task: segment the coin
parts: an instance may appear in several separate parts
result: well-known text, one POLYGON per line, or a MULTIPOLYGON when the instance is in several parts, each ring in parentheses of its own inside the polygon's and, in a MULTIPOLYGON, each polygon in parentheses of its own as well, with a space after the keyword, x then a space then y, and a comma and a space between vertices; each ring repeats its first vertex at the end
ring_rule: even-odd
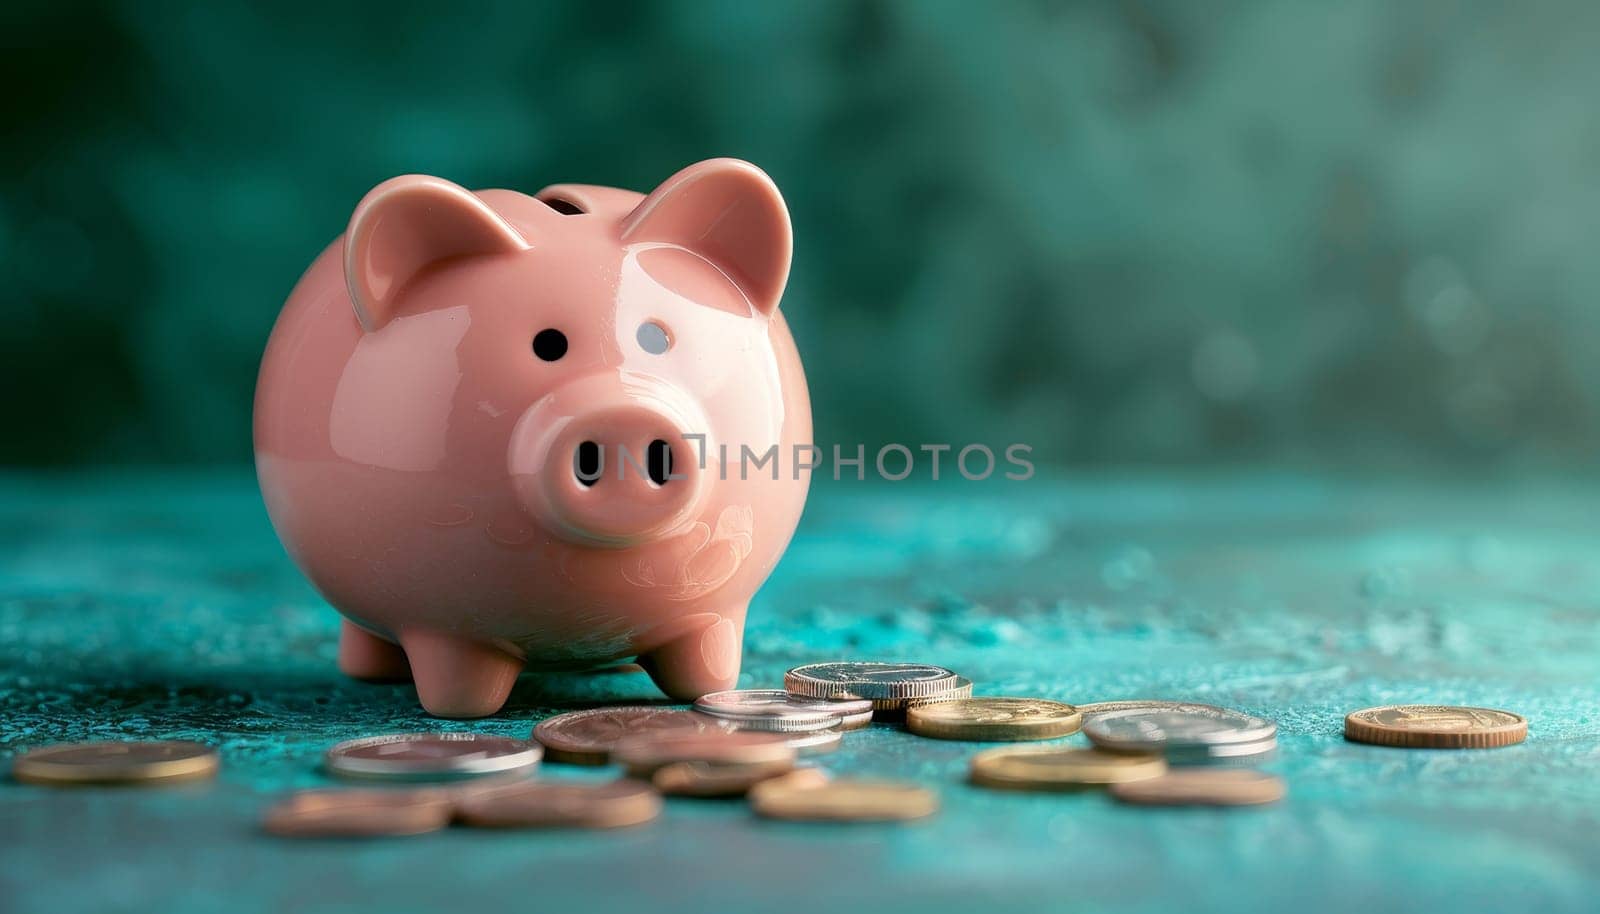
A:
POLYGON ((925 817, 938 811, 938 796, 928 789, 909 783, 869 781, 833 781, 822 784, 798 786, 780 781, 768 781, 751 787, 749 798, 752 809, 762 817, 809 821, 896 821, 925 817))
POLYGON ((1267 804, 1281 800, 1287 791, 1283 780, 1276 776, 1256 771, 1241 770, 1186 769, 1153 778, 1111 785, 1110 792, 1119 800, 1130 803, 1149 805, 1203 805, 1226 806, 1267 804))
POLYGON ((716 764, 698 761, 672 762, 655 770, 650 776, 651 785, 666 795, 702 797, 737 796, 745 794, 754 785, 775 778, 785 777, 796 770, 785 764, 776 767, 770 764, 716 764))
POLYGON ((870 725, 873 708, 870 701, 843 699, 835 701, 803 698, 778 689, 749 689, 724 691, 707 694, 696 700, 695 710, 738 722, 739 726, 749 729, 794 730, 824 729, 839 723, 843 729, 854 729, 870 725))
POLYGON ((863 699, 871 701, 878 710, 902 708, 908 699, 947 695, 959 689, 960 677, 948 669, 924 664, 850 661, 809 664, 794 668, 785 673, 785 690, 802 697, 824 699, 863 699))
POLYGON ((1413 748, 1493 748, 1522 742, 1526 737, 1528 723, 1523 716, 1502 710, 1468 707, 1424 705, 1393 705, 1364 709, 1350 713, 1345 720, 1345 735, 1348 740, 1383 745, 1413 748))
POLYGON ((915 701, 907 707, 907 726, 911 733, 934 738, 977 741, 1015 741, 1048 739, 1068 735, 1077 731, 1082 726, 1082 715, 1071 705, 1042 699, 995 697, 983 697, 955 700, 915 701))
POLYGON ((678 709, 637 706, 624 706, 568 712, 544 720, 534 728, 533 737, 545 746, 549 760, 584 765, 607 765, 611 749, 617 742, 629 736, 687 734, 734 729, 730 722, 696 712, 678 709))
POLYGON ((787 773, 768 779, 762 783, 773 783, 777 786, 793 789, 802 789, 824 785, 832 779, 829 773, 823 769, 810 765, 795 768, 787 773))
POLYGON ((1126 709, 1100 713, 1088 721, 1083 728, 1090 741, 1100 748, 1126 752, 1167 752, 1176 756, 1245 754, 1268 751, 1275 746, 1276 725, 1270 721, 1227 709, 1204 706, 1186 706, 1178 709, 1126 709))
POLYGON ((344 777, 394 779, 442 779, 497 774, 530 768, 538 763, 542 754, 541 746, 522 740, 470 732, 392 734, 348 740, 331 747, 325 754, 324 765, 330 772, 344 777))
POLYGON ((54 785, 169 782, 215 776, 220 764, 219 754, 214 747, 191 741, 154 741, 132 742, 111 741, 51 745, 30 750, 14 758, 12 775, 17 781, 54 785))
POLYGON ((620 780, 596 784, 535 782, 469 797, 456 803, 456 819, 469 826, 497 828, 542 827, 616 828, 641 824, 654 819, 661 813, 662 801, 655 789, 639 781, 620 780))
POLYGON ((1162 776, 1167 772, 1167 763, 1161 756, 1115 753, 1097 749, 1046 749, 1009 747, 982 752, 971 761, 970 776, 972 783, 988 787, 1022 790, 1071 790, 1092 786, 1133 781, 1162 776))
POLYGON ((973 684, 970 680, 958 676, 945 691, 939 691, 915 698, 901 699, 883 699, 872 701, 875 720, 903 722, 906 710, 912 703, 931 702, 968 699, 972 697, 973 684))
POLYGON ((838 727, 826 730, 787 734, 787 744, 801 755, 814 755, 826 753, 838 748, 841 743, 843 730, 838 727))
POLYGON ((1241 743, 1228 743, 1192 746, 1168 746, 1165 750, 1165 756, 1170 765, 1219 764, 1258 764, 1267 756, 1275 752, 1278 744, 1275 736, 1264 740, 1241 743))
POLYGON ((1146 699, 1131 699, 1098 702, 1076 705, 1077 710, 1084 716, 1085 721, 1106 713, 1129 710, 1172 710, 1201 709, 1224 710, 1216 706, 1194 702, 1146 699))
POLYGON ((630 776, 647 777, 658 768, 677 762, 702 762, 726 765, 766 765, 774 767, 777 774, 792 767, 796 751, 789 743, 790 735, 770 732, 713 729, 699 733, 661 734, 651 733, 630 736, 616 743, 611 750, 611 761, 625 766, 630 776))
POLYGON ((442 828, 451 821, 452 805, 447 793, 439 790, 316 790, 299 792, 268 810, 263 824, 266 832, 285 837, 314 837, 404 835, 422 834, 442 828))

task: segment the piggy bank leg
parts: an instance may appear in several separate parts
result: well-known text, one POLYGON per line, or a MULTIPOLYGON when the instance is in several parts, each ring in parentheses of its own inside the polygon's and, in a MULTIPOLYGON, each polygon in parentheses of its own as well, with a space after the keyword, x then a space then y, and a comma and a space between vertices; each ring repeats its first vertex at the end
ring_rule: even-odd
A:
POLYGON ((715 622, 669 641, 639 658, 639 662, 661 690, 676 699, 691 700, 707 693, 733 688, 736 684, 741 662, 744 612, 739 612, 732 618, 720 617, 715 622))
POLYGON ((409 629, 400 631, 400 641, 408 658, 421 704, 428 713, 443 718, 475 718, 494 714, 502 707, 523 667, 523 661, 491 645, 437 632, 409 629))
POLYGON ((354 678, 377 682, 408 681, 411 675, 405 652, 400 646, 378 637, 347 620, 343 620, 339 642, 338 665, 343 673, 354 678))

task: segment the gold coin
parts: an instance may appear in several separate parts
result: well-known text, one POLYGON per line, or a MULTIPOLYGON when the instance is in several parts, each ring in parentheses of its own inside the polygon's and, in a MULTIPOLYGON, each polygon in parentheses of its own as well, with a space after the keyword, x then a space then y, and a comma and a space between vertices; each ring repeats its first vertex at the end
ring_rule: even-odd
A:
POLYGON ((1420 705, 1394 705, 1364 709, 1350 713, 1345 720, 1345 738, 1352 741, 1409 748, 1492 748, 1523 742, 1527 733, 1527 720, 1520 715, 1500 710, 1471 707, 1420 705))
POLYGON ((268 833, 288 837, 345 837, 422 834, 444 828, 451 820, 452 804, 448 793, 441 790, 373 790, 324 790, 302 791, 268 810, 263 825, 268 833))
POLYGON ((1257 771, 1229 769, 1187 768, 1153 778, 1111 785, 1110 792, 1120 801, 1146 805, 1206 805, 1221 806, 1254 805, 1273 803, 1283 798, 1286 792, 1284 781, 1276 776, 1257 771))
POLYGON ((221 764, 216 748, 199 743, 186 741, 122 742, 113 741, 53 745, 29 750, 13 761, 13 777, 18 781, 54 785, 167 782, 212 777, 221 764))
POLYGON ((938 796, 928 789, 909 783, 873 781, 832 781, 821 784, 797 784, 780 779, 759 784, 750 789, 749 798, 752 809, 762 817, 804 821, 897 821, 927 817, 938 810, 938 796))
POLYGON ((1068 790, 1155 778, 1167 773, 1167 765, 1162 756, 1118 753, 1095 749, 1030 749, 1006 748, 981 753, 972 760, 970 774, 971 783, 987 787, 1022 790, 1068 790))
POLYGON ((457 802, 455 813, 459 821, 469 826, 496 828, 570 827, 585 828, 617 828, 641 824, 655 819, 662 810, 661 796, 650 785, 630 779, 598 783, 568 783, 532 782, 495 791, 487 791, 465 797, 457 802))
POLYGON ((976 741, 1015 741, 1048 739, 1068 735, 1080 730, 1083 716, 1071 705, 1042 699, 997 697, 982 697, 956 700, 915 702, 907 707, 907 726, 911 733, 934 738, 976 741))
POLYGON ((757 784, 795 772, 787 761, 776 764, 717 764, 700 761, 681 761, 667 764, 655 770, 649 777, 654 788, 667 795, 702 797, 735 796, 744 795, 757 784))

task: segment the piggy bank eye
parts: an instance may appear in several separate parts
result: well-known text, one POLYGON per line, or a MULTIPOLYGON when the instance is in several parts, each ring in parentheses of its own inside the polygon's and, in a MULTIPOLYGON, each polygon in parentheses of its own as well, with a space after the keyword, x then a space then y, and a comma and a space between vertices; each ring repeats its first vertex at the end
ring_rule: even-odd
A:
POLYGON ((648 353, 655 354, 663 354, 670 348, 671 340, 665 327, 655 321, 649 321, 640 325, 635 335, 639 346, 648 353))
POLYGON ((568 341, 564 334, 558 330, 551 328, 540 331, 534 338, 532 345, 534 353, 542 360, 552 362, 558 360, 564 356, 568 348, 568 341))

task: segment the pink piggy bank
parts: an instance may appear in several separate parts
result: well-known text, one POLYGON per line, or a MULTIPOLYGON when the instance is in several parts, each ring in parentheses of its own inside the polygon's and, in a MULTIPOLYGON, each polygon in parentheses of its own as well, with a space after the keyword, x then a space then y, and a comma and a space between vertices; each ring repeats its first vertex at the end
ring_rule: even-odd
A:
POLYGON ((769 176, 746 162, 718 158, 683 169, 650 194, 584 185, 552 185, 533 197, 507 190, 470 191, 435 177, 407 176, 385 181, 360 201, 346 232, 316 259, 289 297, 264 352, 253 423, 258 477, 270 518, 289 555, 344 617, 338 665, 362 679, 413 679, 423 708, 439 717, 483 717, 500 709, 523 668, 572 669, 635 656, 665 693, 683 700, 736 684, 747 604, 782 555, 801 514, 809 483, 810 410, 801 361, 778 306, 791 263, 791 229, 786 206, 769 176))

